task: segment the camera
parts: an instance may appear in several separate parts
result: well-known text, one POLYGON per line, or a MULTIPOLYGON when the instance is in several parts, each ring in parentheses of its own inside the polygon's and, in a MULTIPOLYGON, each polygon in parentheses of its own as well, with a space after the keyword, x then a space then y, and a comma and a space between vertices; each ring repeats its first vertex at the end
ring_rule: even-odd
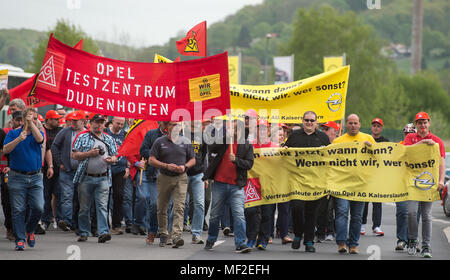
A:
POLYGON ((103 156, 105 153, 105 151, 103 147, 99 145, 100 146, 98 146, 95 148, 99 150, 99 155, 103 156))

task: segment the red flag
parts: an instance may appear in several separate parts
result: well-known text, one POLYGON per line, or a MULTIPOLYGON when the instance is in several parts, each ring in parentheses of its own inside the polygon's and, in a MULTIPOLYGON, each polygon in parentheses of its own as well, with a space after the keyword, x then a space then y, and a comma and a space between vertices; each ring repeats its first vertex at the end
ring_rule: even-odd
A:
MULTIPOLYGON (((13 88, 9 92, 11 100, 17 98, 22 99, 25 103, 27 107, 32 106, 36 108, 48 105, 53 105, 54 103, 39 99, 33 96, 36 83, 37 73, 32 76, 19 85, 13 88)), ((76 49, 82 50, 83 42, 83 38, 73 47, 76 49)))
POLYGON ((186 56, 207 56, 207 28, 206 21, 203 21, 188 31, 186 37, 176 42, 176 45, 179 53, 186 56))
POLYGON ((139 151, 142 143, 147 132, 152 129, 158 128, 158 124, 156 121, 146 120, 136 120, 129 130, 123 142, 118 151, 118 156, 128 156, 139 155, 139 151))

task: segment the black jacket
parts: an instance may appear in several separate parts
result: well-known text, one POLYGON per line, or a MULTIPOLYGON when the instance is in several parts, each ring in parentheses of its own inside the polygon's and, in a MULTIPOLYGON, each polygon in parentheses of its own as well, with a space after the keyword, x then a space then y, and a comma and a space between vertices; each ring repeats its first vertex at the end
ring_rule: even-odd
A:
MULTIPOLYGON (((246 139, 244 144, 238 144, 235 154, 237 160, 233 163, 236 165, 236 172, 237 176, 236 183, 238 186, 243 187, 247 184, 247 171, 251 169, 253 165, 254 161, 253 147, 246 139)), ((216 170, 218 167, 225 153, 228 148, 229 144, 213 144, 208 146, 208 150, 210 157, 209 164, 203 178, 204 181, 208 179, 214 180, 216 170)), ((226 143, 224 139, 224 143, 226 143)))

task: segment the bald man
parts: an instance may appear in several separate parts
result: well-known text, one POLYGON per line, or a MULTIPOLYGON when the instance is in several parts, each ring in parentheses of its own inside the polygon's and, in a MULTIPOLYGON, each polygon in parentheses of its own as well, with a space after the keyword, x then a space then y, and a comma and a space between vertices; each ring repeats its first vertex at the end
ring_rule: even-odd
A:
MULTIPOLYGON (((125 157, 119 157, 117 164, 111 166, 112 176, 113 202, 113 207, 111 233, 117 235, 123 234, 123 230, 121 228, 121 222, 123 218, 123 207, 124 187, 126 178, 129 176, 129 168, 127 165, 127 161, 125 157)), ((111 126, 106 129, 106 133, 112 136, 118 148, 122 145, 125 138, 126 133, 123 129, 125 122, 125 118, 121 117, 113 117, 111 121, 111 126)))
MULTIPOLYGON (((335 201, 336 216, 335 220, 336 234, 336 241, 338 245, 338 253, 346 253, 347 249, 346 245, 348 244, 350 254, 359 254, 357 247, 360 236, 360 231, 362 223, 362 216, 364 208, 364 202, 354 201, 338 198, 336 196, 335 201), (349 210, 350 212, 350 227, 348 227, 349 210)), ((347 117, 346 124, 347 133, 335 139, 333 143, 362 142, 369 146, 376 142, 371 135, 360 132, 361 125, 359 116, 355 114, 351 114, 347 117)))

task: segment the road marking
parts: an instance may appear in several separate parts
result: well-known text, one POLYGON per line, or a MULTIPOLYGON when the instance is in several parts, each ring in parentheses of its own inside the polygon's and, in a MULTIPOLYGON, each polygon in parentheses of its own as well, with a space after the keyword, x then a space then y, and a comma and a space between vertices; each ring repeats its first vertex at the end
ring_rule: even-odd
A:
POLYGON ((215 247, 225 242, 225 240, 218 240, 218 242, 217 240, 213 246, 214 247, 215 247))
POLYGON ((450 220, 445 220, 434 218, 432 218, 432 222, 440 222, 446 224, 450 224, 450 220))
POLYGON ((447 227, 443 230, 446 236, 449 243, 450 243, 450 227, 447 227))

